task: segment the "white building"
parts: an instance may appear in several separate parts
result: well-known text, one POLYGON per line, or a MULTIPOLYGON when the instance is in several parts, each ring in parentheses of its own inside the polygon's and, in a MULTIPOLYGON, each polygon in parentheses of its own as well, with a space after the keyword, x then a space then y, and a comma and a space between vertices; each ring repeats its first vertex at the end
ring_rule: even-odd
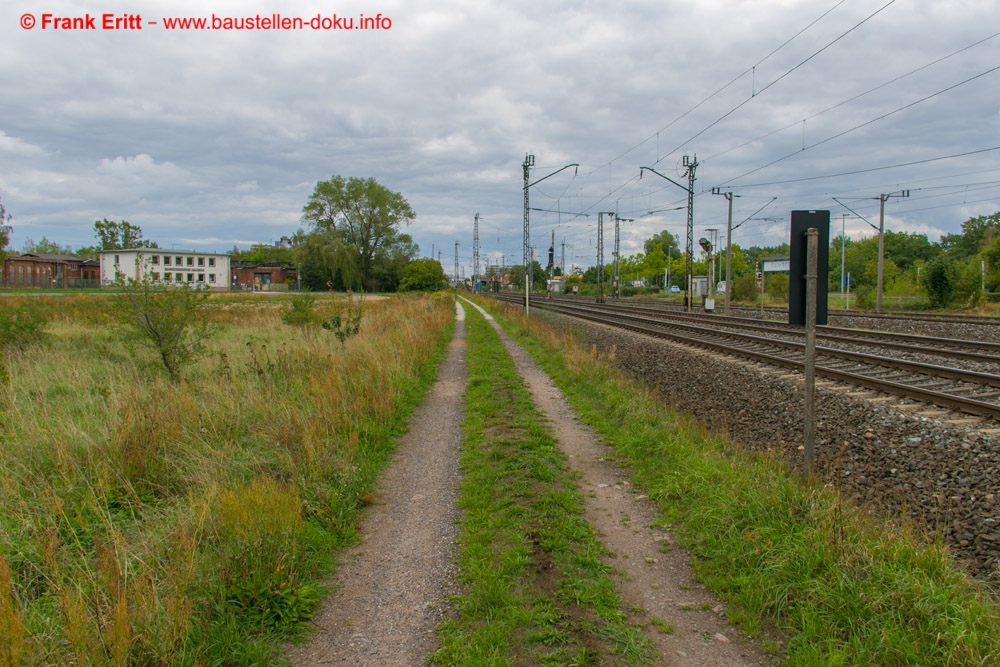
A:
POLYGON ((119 275, 138 280, 148 276, 154 281, 169 284, 191 284, 216 289, 229 289, 231 267, 229 255, 224 254, 152 248, 100 251, 102 285, 107 285, 115 282, 119 275))

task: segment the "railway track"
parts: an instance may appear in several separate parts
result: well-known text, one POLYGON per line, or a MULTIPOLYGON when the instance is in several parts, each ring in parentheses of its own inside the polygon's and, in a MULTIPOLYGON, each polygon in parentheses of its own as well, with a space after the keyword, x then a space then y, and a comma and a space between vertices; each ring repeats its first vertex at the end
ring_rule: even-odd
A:
MULTIPOLYGON (((934 338, 825 327, 816 336, 828 344, 817 346, 816 377, 898 396, 1000 422, 1000 376, 994 371, 1000 364, 1000 346, 990 342, 949 340, 941 344, 934 338), (975 370, 860 351, 854 348, 871 346, 921 355, 971 361, 993 370, 975 370)), ((571 299, 551 299, 532 298, 532 307, 666 339, 795 371, 802 371, 804 366, 804 344, 793 326, 717 316, 698 316, 647 307, 632 307, 617 303, 594 304, 571 299)), ((523 302, 515 295, 501 295, 501 299, 515 303, 523 302)))

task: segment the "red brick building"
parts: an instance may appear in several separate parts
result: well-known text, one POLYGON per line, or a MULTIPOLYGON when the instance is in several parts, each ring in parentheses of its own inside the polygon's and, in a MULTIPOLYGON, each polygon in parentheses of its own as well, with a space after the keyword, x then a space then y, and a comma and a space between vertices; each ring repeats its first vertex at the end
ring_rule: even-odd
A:
POLYGON ((8 288, 63 288, 100 287, 100 264, 98 260, 86 260, 70 255, 40 254, 27 253, 8 256, 2 268, 2 285, 8 288))
POLYGON ((282 291, 297 284, 297 268, 286 266, 278 262, 266 262, 257 264, 246 264, 234 263, 231 269, 231 290, 262 291, 282 291))

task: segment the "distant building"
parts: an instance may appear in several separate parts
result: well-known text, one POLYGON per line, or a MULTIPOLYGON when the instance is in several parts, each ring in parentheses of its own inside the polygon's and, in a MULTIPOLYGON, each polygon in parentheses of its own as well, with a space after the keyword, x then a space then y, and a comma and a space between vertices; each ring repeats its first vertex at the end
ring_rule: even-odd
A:
POLYGON ((137 249, 109 250, 100 252, 100 281, 105 285, 113 283, 120 276, 137 280, 149 277, 156 282, 171 284, 190 284, 216 289, 229 289, 231 256, 224 254, 150 248, 137 249))
POLYGON ((256 264, 238 263, 233 266, 231 273, 231 286, 232 290, 275 291, 282 291, 287 290, 289 285, 297 283, 297 272, 295 267, 290 267, 278 262, 265 262, 256 264))
POLYGON ((8 256, 2 268, 2 283, 7 287, 67 288, 100 287, 99 264, 98 260, 87 260, 71 255, 26 253, 8 256))

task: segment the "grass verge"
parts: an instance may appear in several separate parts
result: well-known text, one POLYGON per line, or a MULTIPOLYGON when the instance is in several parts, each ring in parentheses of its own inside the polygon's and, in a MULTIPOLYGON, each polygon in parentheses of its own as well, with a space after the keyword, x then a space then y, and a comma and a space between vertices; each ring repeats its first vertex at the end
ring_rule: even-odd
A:
POLYGON ((641 665, 648 664, 650 644, 639 629, 628 627, 610 576, 610 568, 601 561, 605 549, 583 516, 582 500, 561 453, 544 425, 496 333, 480 314, 467 307, 467 358, 469 373, 466 398, 465 438, 459 506, 463 510, 459 563, 464 594, 456 598, 456 615, 439 629, 443 647, 430 659, 433 665, 641 665))
POLYGON ((559 386, 582 418, 616 449, 622 461, 632 467, 633 481, 657 501, 664 525, 674 530, 694 556, 700 579, 732 603, 730 617, 753 635, 767 624, 776 627, 788 640, 780 652, 786 665, 983 665, 1000 663, 1000 623, 997 606, 981 588, 955 564, 942 544, 927 544, 911 530, 875 520, 840 497, 836 490, 791 476, 781 462, 742 451, 723 438, 708 433, 690 419, 666 409, 650 391, 624 375, 594 351, 585 349, 570 333, 491 303, 509 333, 530 351, 559 386))
MULTIPOLYGON (((281 642, 298 637, 321 596, 335 550, 353 539, 356 516, 412 411, 434 379, 436 365, 446 352, 454 310, 452 298, 400 298, 366 305, 360 334, 342 344, 319 327, 283 325, 280 302, 230 296, 208 303, 205 315, 221 329, 208 343, 208 353, 171 380, 150 350, 128 355, 108 325, 108 299, 94 297, 54 298, 39 302, 47 321, 45 341, 6 353, 0 393, 0 667, 23 665, 282 665, 281 642)), ((319 305, 328 310, 338 305, 326 298, 319 305)))

